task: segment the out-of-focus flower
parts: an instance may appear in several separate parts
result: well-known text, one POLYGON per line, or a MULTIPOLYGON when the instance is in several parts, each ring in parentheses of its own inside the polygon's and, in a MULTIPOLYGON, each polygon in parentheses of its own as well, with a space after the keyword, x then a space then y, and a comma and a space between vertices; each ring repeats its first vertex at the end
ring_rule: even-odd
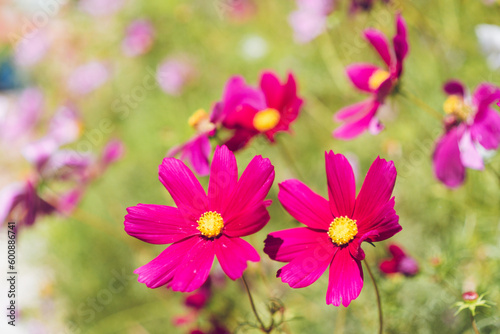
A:
POLYGON ((79 8, 83 11, 95 17, 108 16, 113 14, 120 10, 125 4, 125 0, 109 0, 105 1, 97 0, 79 0, 79 8))
MULTIPOLYGON (((359 11, 368 11, 372 9, 374 4, 375 0, 351 0, 350 10, 349 10, 351 14, 355 13, 359 11)), ((384 3, 388 3, 391 1, 389 0, 380 0, 384 3)))
POLYGON ((139 204, 128 208, 124 223, 126 232, 130 235, 147 242, 155 244, 172 244, 151 262, 135 270, 139 276, 138 281, 145 284, 150 288, 156 288, 165 285, 175 291, 190 292, 200 288, 207 279, 215 257, 228 277, 234 280, 240 278, 247 266, 247 261, 260 261, 259 255, 252 246, 241 238, 254 233, 263 228, 270 219, 267 207, 271 203, 265 199, 274 179, 274 169, 269 160, 258 156, 254 157, 238 180, 238 170, 234 154, 224 146, 216 148, 212 163, 208 191, 208 196, 194 175, 182 161, 174 158, 165 158, 159 168, 160 180, 171 195, 177 207, 139 204))
POLYGON ((276 133, 285 131, 289 132, 291 123, 296 120, 303 102, 301 98, 297 96, 297 88, 295 78, 290 72, 285 83, 281 84, 278 77, 270 72, 264 72, 261 76, 259 89, 248 86, 243 78, 238 76, 231 78, 226 85, 222 101, 218 102, 215 107, 221 110, 222 123, 225 128, 234 130, 232 137, 225 143, 231 151, 236 151, 246 146, 253 137, 260 134, 265 135, 270 142, 274 142, 276 133))
POLYGON ((464 85, 457 81, 453 80, 444 84, 444 90, 448 97, 443 106, 446 115, 444 119, 445 134, 438 139, 433 155, 433 167, 436 178, 452 189, 459 186, 465 181, 465 167, 480 170, 484 169, 484 164, 481 151, 498 149, 500 142, 500 114, 489 106, 500 101, 500 88, 488 83, 481 83, 471 97, 467 92, 464 85))
POLYGON ((147 53, 151 48, 153 44, 155 32, 153 26, 149 20, 136 20, 129 25, 126 30, 126 35, 122 43, 122 48, 125 54, 130 57, 133 57, 147 53))
POLYGON ((500 26, 489 24, 481 24, 476 26, 475 30, 479 43, 481 49, 486 58, 488 64, 491 69, 496 70, 500 68, 500 26))
POLYGON ((101 155, 101 160, 102 168, 104 169, 108 167, 109 165, 122 158, 123 154, 124 154, 125 148, 123 142, 117 139, 113 139, 106 144, 101 155))
POLYGON ((453 305, 458 308, 455 314, 455 316, 463 310, 469 309, 473 317, 476 315, 476 308, 481 307, 486 307, 488 308, 495 304, 495 303, 484 299, 485 293, 480 296, 474 291, 469 291, 462 294, 463 301, 458 302, 453 305))
POLYGON ((376 116, 378 109, 384 102, 388 95, 394 91, 399 82, 403 69, 403 62, 408 52, 407 31, 406 24, 402 16, 398 14, 396 20, 396 34, 393 39, 393 47, 390 48, 386 36, 379 31, 374 29, 368 29, 364 31, 364 36, 373 46, 387 66, 387 69, 382 69, 374 65, 365 63, 360 63, 349 65, 346 69, 347 75, 356 88, 372 95, 366 100, 346 107, 338 111, 334 118, 336 121, 345 123, 333 132, 334 136, 341 139, 351 139, 359 135, 368 130, 373 134, 377 134, 383 129, 383 125, 379 122, 376 116))
POLYGON ((28 67, 32 66, 36 64, 43 59, 50 47, 50 42, 46 34, 45 30, 39 29, 38 31, 29 34, 20 40, 17 44, 15 48, 15 61, 17 65, 28 67))
POLYGON ((176 57, 169 57, 162 62, 158 68, 157 73, 157 80, 162 90, 169 95, 177 96, 181 94, 185 86, 197 76, 197 71, 191 62, 187 60, 176 57))
POLYGON ((103 62, 97 61, 91 61, 75 69, 68 79, 67 85, 70 92, 76 95, 81 96, 87 95, 101 86, 109 79, 111 72, 107 64, 103 62))
POLYGON ((222 0, 217 2, 216 6, 221 16, 227 18, 235 23, 241 23, 246 21, 250 19, 255 15, 257 11, 257 7, 254 0, 222 0))
POLYGON ((298 9, 289 15, 289 22, 294 31, 294 38, 297 43, 307 43, 315 38, 326 30, 327 20, 328 15, 334 10, 335 0, 296 0, 298 9))
POLYGON ((417 274, 419 270, 418 262, 412 257, 406 254, 402 248, 395 244, 390 244, 388 250, 391 254, 393 258, 384 260, 380 265, 380 269, 383 273, 387 274, 391 274, 400 273, 406 276, 413 276, 417 274))
POLYGON ((315 282, 329 266, 329 284, 326 297, 326 304, 349 306, 350 302, 358 297, 363 286, 363 274, 360 262, 366 257, 361 247, 363 241, 372 243, 385 240, 402 230, 394 208, 395 200, 391 197, 397 174, 393 162, 377 158, 369 169, 362 187, 357 197, 355 180, 351 166, 344 156, 331 152, 325 154, 329 200, 315 193, 299 180, 288 180, 281 183, 278 198, 286 210, 297 220, 307 226, 270 233, 265 242, 264 251, 271 259, 288 263, 277 272, 277 277, 294 288, 306 287, 315 282))

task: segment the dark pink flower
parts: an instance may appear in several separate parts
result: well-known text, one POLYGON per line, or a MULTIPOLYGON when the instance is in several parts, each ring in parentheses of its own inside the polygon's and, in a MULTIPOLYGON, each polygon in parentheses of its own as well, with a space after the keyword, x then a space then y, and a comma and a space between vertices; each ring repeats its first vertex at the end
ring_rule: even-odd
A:
POLYGON ((270 233, 265 242, 264 252, 274 260, 288 263, 277 272, 277 277, 294 288, 306 287, 315 282, 329 267, 329 283, 325 303, 337 306, 341 304, 347 307, 351 301, 357 298, 363 286, 363 275, 361 263, 365 256, 360 244, 364 241, 372 243, 385 240, 401 230, 394 207, 395 201, 391 196, 397 175, 393 162, 377 158, 369 169, 360 192, 356 198, 356 185, 352 169, 345 156, 331 152, 325 154, 329 200, 315 193, 298 180, 290 180, 280 183, 278 198, 284 207, 293 217, 307 226, 270 233))
POLYGON ((105 146, 101 155, 101 168, 104 170, 111 164, 120 159, 121 159, 124 153, 125 149, 124 145, 122 141, 117 139, 112 139, 105 146))
POLYGON ((237 76, 230 79, 226 85, 222 101, 216 104, 216 108, 220 109, 223 127, 234 130, 233 136, 225 143, 231 151, 236 151, 242 148, 255 136, 261 134, 265 135, 269 141, 274 142, 276 133, 284 131, 290 131, 290 125, 298 116, 303 100, 297 96, 297 88, 294 76, 290 73, 285 83, 281 84, 278 77, 270 72, 265 72, 261 75, 260 88, 254 88, 247 85, 242 77, 237 76))
POLYGON ((274 180, 274 169, 269 160, 258 156, 254 157, 238 181, 238 172, 235 156, 226 146, 216 148, 211 166, 208 195, 193 174, 183 162, 174 158, 165 158, 159 168, 159 178, 172 197, 178 207, 142 204, 128 208, 124 223, 126 232, 130 235, 147 242, 155 244, 171 244, 156 259, 134 271, 139 275, 138 281, 145 284, 150 288, 155 288, 165 285, 175 291, 190 292, 199 288, 208 278, 215 256, 228 277, 234 280, 240 277, 247 266, 247 261, 260 261, 259 255, 252 246, 241 238, 259 231, 266 225, 270 218, 267 209, 270 204, 265 198, 274 180))
POLYGON ((150 21, 146 20, 136 20, 129 25, 126 30, 126 35, 122 43, 122 48, 125 54, 130 57, 133 57, 147 53, 151 48, 153 44, 154 38, 154 29, 150 21))
POLYGON ((388 274, 400 273, 406 276, 413 276, 417 274, 419 270, 418 262, 412 257, 406 254, 406 252, 396 244, 392 244, 388 246, 388 250, 391 254, 393 258, 384 260, 380 265, 380 269, 383 273, 388 274))
POLYGON ((378 53, 387 67, 383 69, 375 65, 364 63, 360 63, 349 65, 346 69, 347 75, 356 88, 371 95, 367 100, 346 107, 338 111, 334 118, 338 122, 345 123, 333 132, 334 136, 341 139, 351 139, 359 135, 368 130, 373 134, 380 132, 384 128, 376 116, 378 109, 384 102, 387 97, 397 87, 403 68, 403 62, 408 52, 407 30, 405 20, 398 14, 396 20, 396 34, 393 39, 393 45, 391 49, 387 37, 379 31, 374 29, 368 29, 364 31, 364 36, 372 45, 378 53))
POLYGON ((498 149, 500 142, 500 114, 489 106, 500 99, 500 88, 488 83, 480 84, 472 96, 468 95, 465 87, 459 82, 454 80, 446 83, 443 88, 448 96, 443 108, 447 114, 444 119, 445 134, 438 139, 433 155, 433 166, 436 177, 448 187, 453 188, 460 186, 465 181, 465 167, 480 170, 484 169, 484 164, 481 151, 498 149))

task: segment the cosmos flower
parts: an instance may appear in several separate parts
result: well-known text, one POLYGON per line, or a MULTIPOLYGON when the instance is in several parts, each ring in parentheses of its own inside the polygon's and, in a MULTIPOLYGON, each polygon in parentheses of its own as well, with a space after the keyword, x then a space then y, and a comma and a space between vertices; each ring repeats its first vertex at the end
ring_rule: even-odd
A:
POLYGON ((160 64, 157 71, 157 81, 159 84, 161 89, 167 94, 174 96, 178 96, 182 94, 185 86, 197 76, 197 72, 191 61, 177 57, 169 57, 160 64))
POLYGON ((384 260, 380 265, 380 269, 383 273, 388 274, 400 273, 406 276, 413 276, 417 274, 419 270, 418 262, 412 257, 407 254, 402 248, 395 244, 390 244, 387 250, 392 254, 392 258, 384 260))
POLYGON ((329 268, 329 283, 326 296, 326 303, 337 306, 341 304, 347 307, 351 301, 358 297, 363 286, 363 274, 360 262, 366 257, 361 247, 363 241, 371 243, 386 240, 401 230, 394 207, 395 201, 391 196, 397 175, 393 162, 377 158, 371 166, 359 193, 356 198, 356 185, 352 169, 345 156, 331 152, 325 154, 329 200, 315 193, 298 180, 288 180, 281 183, 278 198, 283 206, 293 217, 307 226, 270 233, 265 242, 264 251, 271 259, 288 263, 277 272, 277 277, 294 288, 306 287, 313 283, 329 268))
POLYGON ((379 107, 384 104, 385 99, 394 91, 399 82, 403 69, 403 62, 408 52, 407 30, 405 20, 398 14, 396 20, 396 34, 393 39, 393 46, 391 49, 385 35, 379 31, 374 29, 368 29, 364 31, 364 36, 372 45, 388 68, 382 69, 375 65, 364 63, 358 63, 350 65, 346 68, 347 75, 356 88, 371 95, 367 100, 345 107, 337 112, 334 118, 335 121, 345 123, 333 132, 334 136, 341 139, 351 139, 359 135, 368 130, 373 134, 379 133, 383 128, 382 124, 378 120, 376 116, 379 107))
MULTIPOLYGON (((351 0, 351 4, 349 10, 351 14, 355 13, 359 11, 370 11, 373 7, 375 0, 351 0)), ((388 3, 391 1, 389 0, 380 0, 384 3, 388 3)))
POLYGON ((122 48, 125 54, 130 57, 133 57, 147 53, 151 48, 153 44, 154 36, 154 29, 150 21, 146 20, 135 20, 127 27, 126 31, 126 35, 122 43, 122 48))
POLYGON ((91 61, 76 68, 70 76, 67 83, 69 91, 74 94, 79 96, 83 96, 88 94, 100 87, 109 79, 111 72, 108 65, 106 63, 98 61, 91 61))
POLYGON ((270 218, 266 207, 271 204, 265 198, 274 180, 274 169, 269 160, 258 156, 254 157, 238 180, 238 171, 235 156, 226 146, 216 148, 211 166, 211 171, 207 194, 193 174, 183 162, 174 158, 165 158, 159 168, 159 178, 172 197, 177 207, 147 204, 141 204, 127 209, 124 225, 126 233, 141 240, 154 244, 171 244, 157 257, 147 264, 135 270, 139 282, 144 283, 150 288, 156 288, 165 285, 175 291, 190 292, 199 288, 208 278, 215 256, 228 277, 234 280, 241 277, 247 266, 247 261, 260 261, 259 255, 252 246, 241 238, 254 233, 263 228, 270 218))
POLYGON ((460 186, 465 181, 465 167, 480 170, 484 169, 484 163, 481 155, 482 151, 497 149, 500 143, 500 114, 489 106, 493 103, 497 103, 500 98, 500 88, 488 83, 481 83, 471 97, 463 84, 453 79, 444 85, 444 90, 448 97, 443 106, 446 115, 444 119, 445 134, 438 139, 433 155, 433 166, 436 177, 447 186, 451 188, 460 186))
POLYGON ((81 10, 95 17, 109 16, 115 13, 121 9, 125 4, 125 0, 109 0, 105 2, 98 0, 80 0, 78 5, 81 10))
POLYGON ((327 18, 330 15, 334 8, 335 0, 297 0, 297 10, 290 14, 289 18, 289 22, 293 29, 294 33, 294 38, 297 43, 307 43, 315 38, 326 30, 327 18))
POLYGON ((225 143, 231 151, 236 151, 246 146, 252 138, 260 134, 264 134, 270 142, 274 142, 276 133, 290 130, 290 125, 298 116, 303 100, 297 96, 297 86, 293 74, 289 74, 286 82, 282 84, 277 76, 270 72, 265 72, 261 75, 260 88, 254 88, 247 85, 242 77, 237 76, 230 79, 226 85, 222 100, 214 106, 221 111, 222 125, 228 129, 234 130, 232 137, 225 143))

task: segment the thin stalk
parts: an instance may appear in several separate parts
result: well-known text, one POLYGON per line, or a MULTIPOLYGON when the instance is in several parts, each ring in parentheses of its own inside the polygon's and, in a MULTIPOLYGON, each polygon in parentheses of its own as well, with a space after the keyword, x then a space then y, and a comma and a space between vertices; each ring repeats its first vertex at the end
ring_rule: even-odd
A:
POLYGON ((248 295, 252 310, 258 322, 259 322, 261 331, 265 333, 270 333, 272 329, 273 326, 266 327, 258 314, 258 313, 255 306, 252 295, 250 291, 249 287, 244 275, 243 274, 241 278, 244 284, 247 295, 248 295))
POLYGON ((282 141, 278 141, 280 147, 279 151, 281 152, 287 163, 291 166, 295 173, 298 178, 303 180, 304 179, 295 162, 290 153, 290 152, 286 146, 282 141))
POLYGON ((430 106, 412 93, 406 90, 401 90, 399 94, 415 104, 420 108, 429 114, 433 117, 440 121, 442 121, 443 117, 443 115, 439 112, 430 106))
POLYGON ((473 329, 476 334, 480 334, 480 332, 475 321, 475 319, 473 315, 471 313, 471 320, 473 329))
POLYGON ((383 334, 383 317, 381 301, 380 295, 377 284, 370 268, 365 258, 364 262, 365 266, 370 277, 373 283, 376 295, 378 309, 379 321, 379 334, 383 334))

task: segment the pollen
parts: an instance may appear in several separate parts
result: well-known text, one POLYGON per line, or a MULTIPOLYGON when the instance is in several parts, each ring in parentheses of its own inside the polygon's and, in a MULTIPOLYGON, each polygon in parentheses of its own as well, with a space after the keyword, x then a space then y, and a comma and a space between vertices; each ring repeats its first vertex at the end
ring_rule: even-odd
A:
POLYGON ((263 132, 273 129, 279 122, 281 117, 279 112, 276 109, 270 108, 263 110, 259 111, 254 117, 253 121, 253 125, 256 130, 263 132))
POLYGON ((197 230, 199 230, 204 237, 213 238, 219 236, 224 226, 224 221, 221 215, 214 211, 208 211, 203 213, 197 221, 198 225, 197 230))
POLYGON ((377 70, 370 76, 368 84, 370 89, 375 90, 379 88, 381 84, 385 81, 390 77, 390 73, 384 70, 377 70))
POLYGON ((463 97, 456 95, 450 95, 443 104, 443 108, 446 114, 450 114, 453 115, 462 121, 467 120, 471 112, 471 107, 465 103, 463 97))
POLYGON ((193 113, 189 118, 188 120, 188 124, 192 127, 195 128, 203 121, 208 119, 209 117, 207 113, 204 109, 199 109, 193 113))
POLYGON ((334 219, 331 224, 328 231, 328 236, 331 238, 333 242, 339 246, 346 244, 352 240, 356 236, 358 232, 356 221, 349 218, 345 216, 341 216, 334 219))

